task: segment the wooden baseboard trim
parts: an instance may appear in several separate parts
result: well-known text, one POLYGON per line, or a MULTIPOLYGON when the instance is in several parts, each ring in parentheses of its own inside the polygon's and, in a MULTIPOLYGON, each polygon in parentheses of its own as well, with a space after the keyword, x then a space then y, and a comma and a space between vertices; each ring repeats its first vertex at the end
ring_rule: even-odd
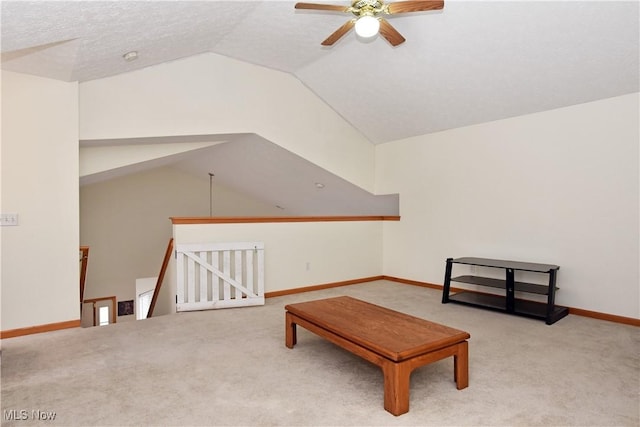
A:
POLYGON ((76 319, 78 320, 73 320, 55 323, 47 324, 15 329, 0 331, 0 339, 11 338, 15 337, 59 330, 71 328, 80 327, 81 323, 80 319, 76 319))
MULTIPOLYGON (((383 276, 383 280, 393 281, 399 283, 408 284, 414 286, 424 287, 428 288, 442 291, 444 285, 432 284, 434 283, 423 282, 412 280, 399 278, 391 276, 383 276)), ((450 292, 458 292, 463 291, 466 289, 455 287, 450 287, 450 292)))
POLYGON ((313 291, 356 284, 379 280, 383 280, 383 276, 373 276, 371 277, 363 278, 317 285, 310 286, 298 288, 288 289, 279 291, 267 292, 265 294, 265 298, 277 297, 282 296, 313 291))
MULTIPOLYGON (((265 298, 269 298, 326 289, 381 280, 386 280, 399 283, 439 290, 443 289, 442 285, 383 275, 363 278, 290 289, 265 293, 265 298)), ((81 323, 80 319, 68 321, 2 331, 0 331, 0 339, 9 338, 46 332, 71 328, 80 327, 81 323)), ((578 308, 568 307, 570 314, 640 327, 640 319, 633 318, 587 310, 578 308)), ((464 289, 459 288, 451 288, 452 291, 457 292, 464 289)))
POLYGON ((415 286, 424 287, 433 289, 442 290, 443 286, 426 282, 422 282, 413 280, 406 279, 390 276, 383 275, 381 280, 386 280, 410 285, 415 286))
POLYGON ((569 307, 569 314, 573 314, 585 317, 589 317, 595 319, 608 321, 640 327, 640 319, 633 318, 622 316, 592 311, 578 308, 569 307))
MULTIPOLYGON (((571 307, 567 307, 569 310, 569 314, 572 314, 602 320, 635 326, 640 326, 640 319, 633 318, 610 314, 571 307)), ((400 278, 389 276, 382 276, 382 279, 411 285, 425 287, 433 289, 442 290, 444 286, 435 284, 400 278)), ((466 289, 452 287, 451 292, 458 292, 466 289)))

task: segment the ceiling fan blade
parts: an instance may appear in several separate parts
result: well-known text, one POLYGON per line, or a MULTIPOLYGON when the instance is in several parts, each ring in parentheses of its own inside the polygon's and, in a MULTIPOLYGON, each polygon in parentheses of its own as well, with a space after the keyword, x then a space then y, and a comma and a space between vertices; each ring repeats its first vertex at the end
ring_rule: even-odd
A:
POLYGON ((346 6, 324 4, 308 3, 300 2, 295 4, 295 9, 300 9, 323 10, 336 11, 343 12, 348 12, 350 7, 346 6))
POLYGON ((444 0, 410 0, 408 1, 402 1, 388 4, 388 12, 391 14, 412 12, 434 10, 444 9, 444 0))
POLYGON ((328 46, 332 45, 350 30, 355 24, 356 19, 351 19, 344 24, 337 30, 321 43, 321 45, 328 46))
POLYGON ((391 45, 396 46, 402 43, 406 40, 388 21, 383 18, 379 18, 380 23, 380 27, 379 32, 391 45))

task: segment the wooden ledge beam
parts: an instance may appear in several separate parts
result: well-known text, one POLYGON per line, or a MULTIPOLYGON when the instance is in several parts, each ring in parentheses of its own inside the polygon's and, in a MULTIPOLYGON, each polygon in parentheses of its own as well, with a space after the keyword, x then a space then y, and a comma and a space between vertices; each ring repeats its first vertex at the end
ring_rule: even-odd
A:
POLYGON ((292 217, 171 217, 172 224, 176 225, 193 224, 212 224, 235 223, 277 223, 300 222, 323 222, 356 221, 399 221, 401 216, 302 216, 298 217, 294 216, 292 217))

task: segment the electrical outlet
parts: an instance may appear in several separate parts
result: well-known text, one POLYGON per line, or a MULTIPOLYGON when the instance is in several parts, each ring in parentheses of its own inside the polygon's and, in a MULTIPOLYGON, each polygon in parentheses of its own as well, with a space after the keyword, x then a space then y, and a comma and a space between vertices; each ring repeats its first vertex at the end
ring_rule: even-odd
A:
POLYGON ((0 214, 0 225, 3 226, 17 226, 18 224, 18 214, 16 213, 2 213, 4 214, 0 214))
POLYGON ((476 275, 477 273, 477 266, 473 265, 471 266, 470 267, 470 271, 471 275, 476 275))
POLYGON ((304 267, 306 267, 306 271, 309 271, 311 267, 310 262, 306 262, 306 266, 304 267))

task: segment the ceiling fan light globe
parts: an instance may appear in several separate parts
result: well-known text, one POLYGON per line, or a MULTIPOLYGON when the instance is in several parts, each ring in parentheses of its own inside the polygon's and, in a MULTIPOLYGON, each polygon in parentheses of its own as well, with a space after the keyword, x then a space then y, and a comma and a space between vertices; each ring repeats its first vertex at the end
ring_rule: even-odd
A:
POLYGON ((358 36, 365 38, 370 38, 378 34, 380 23, 378 19, 372 16, 366 15, 361 17, 356 21, 355 26, 355 30, 358 36))

